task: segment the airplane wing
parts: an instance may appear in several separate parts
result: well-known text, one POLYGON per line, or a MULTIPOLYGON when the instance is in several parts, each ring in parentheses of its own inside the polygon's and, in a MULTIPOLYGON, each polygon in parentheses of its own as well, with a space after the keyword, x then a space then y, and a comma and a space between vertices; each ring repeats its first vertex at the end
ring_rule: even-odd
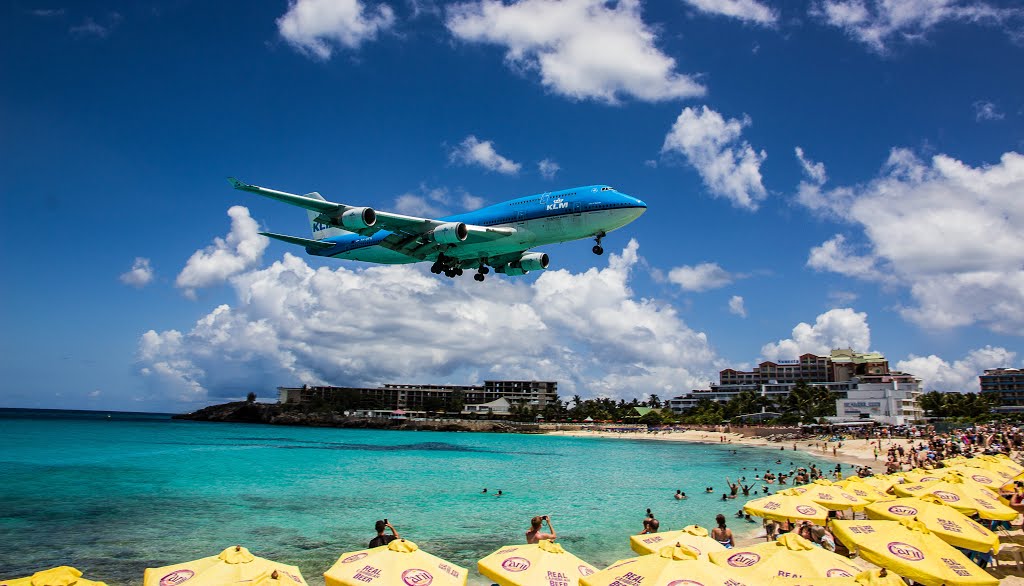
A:
POLYGON ((266 232, 260 232, 261 235, 292 244, 303 246, 307 248, 324 249, 333 247, 335 245, 330 242, 307 239, 298 237, 266 232))
MULTIPOLYGON (((245 183, 232 177, 227 179, 234 188, 307 209, 321 214, 316 220, 365 236, 370 236, 382 230, 392 232, 379 244, 386 248, 422 260, 426 259, 435 248, 436 240, 432 237, 437 229, 459 232, 455 225, 464 227, 464 234, 460 234, 450 244, 456 247, 460 244, 473 244, 501 239, 516 234, 516 229, 509 227, 497 228, 464 224, 376 211, 366 207, 356 207, 307 196, 292 194, 245 183)), ((306 245, 302 242, 286 241, 306 245)))

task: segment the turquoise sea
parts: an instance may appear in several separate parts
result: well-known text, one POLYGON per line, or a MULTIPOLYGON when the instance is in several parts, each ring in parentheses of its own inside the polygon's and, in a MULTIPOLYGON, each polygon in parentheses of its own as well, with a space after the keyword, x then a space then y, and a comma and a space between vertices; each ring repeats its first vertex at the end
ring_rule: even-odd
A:
POLYGON ((521 542, 532 515, 549 514, 564 547, 599 568, 631 555, 628 535, 639 532, 646 508, 651 508, 667 531, 694 523, 712 527, 716 513, 726 513, 734 530, 747 531, 753 526, 731 517, 744 501, 720 501, 726 477, 755 476, 751 470, 823 463, 803 453, 731 446, 531 435, 353 430, 173 421, 167 415, 0 409, 0 578, 16 577, 66 563, 110 584, 141 584, 143 569, 213 555, 230 545, 242 544, 258 555, 297 565, 311 584, 323 584, 322 574, 343 552, 365 548, 377 519, 388 518, 401 534, 430 552, 471 569, 470 584, 490 583, 476 573, 476 561, 505 544, 521 542), (690 496, 681 502, 672 497, 678 488, 690 496), (713 496, 702 492, 708 484, 716 487, 713 496))

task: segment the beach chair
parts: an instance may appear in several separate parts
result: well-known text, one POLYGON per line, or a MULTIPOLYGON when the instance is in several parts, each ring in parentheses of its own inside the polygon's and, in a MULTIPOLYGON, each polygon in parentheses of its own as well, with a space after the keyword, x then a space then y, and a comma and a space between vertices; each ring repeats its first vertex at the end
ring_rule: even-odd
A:
POLYGON ((1013 564, 1017 571, 1024 569, 1024 546, 1013 543, 1006 543, 1001 545, 999 553, 991 557, 992 567, 1000 567, 1007 564, 1013 564))

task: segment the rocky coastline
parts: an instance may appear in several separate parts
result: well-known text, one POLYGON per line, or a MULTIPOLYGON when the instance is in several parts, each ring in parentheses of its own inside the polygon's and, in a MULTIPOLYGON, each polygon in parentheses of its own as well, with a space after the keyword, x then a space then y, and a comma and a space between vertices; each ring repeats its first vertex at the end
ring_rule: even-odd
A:
POLYGON ((240 401, 206 407, 190 413, 173 415, 172 419, 213 422, 250 423, 296 426, 400 430, 492 432, 499 433, 540 433, 540 426, 489 420, 445 420, 439 419, 423 420, 350 417, 340 412, 325 410, 316 411, 287 408, 279 404, 261 403, 240 401))

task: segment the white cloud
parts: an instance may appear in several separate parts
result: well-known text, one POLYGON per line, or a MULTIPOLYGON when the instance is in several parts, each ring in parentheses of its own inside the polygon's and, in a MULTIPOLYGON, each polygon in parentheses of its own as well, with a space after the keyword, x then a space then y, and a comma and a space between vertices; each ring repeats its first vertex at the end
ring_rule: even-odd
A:
POLYGON ((544 159, 538 162, 538 168, 543 178, 549 180, 553 179, 560 169, 560 166, 555 162, 549 159, 544 159))
POLYGON ((674 268, 670 270, 667 277, 669 281, 680 286, 685 291, 701 292, 725 286, 732 282, 736 277, 715 263, 706 263, 695 265, 686 265, 674 268))
POLYGON ((1021 18, 1024 14, 1020 8, 998 8, 986 3, 973 0, 820 0, 813 6, 811 13, 828 24, 842 29, 850 36, 882 54, 887 50, 887 44, 895 38, 910 40, 922 39, 931 29, 946 22, 963 22, 976 24, 1003 25, 1021 18))
POLYGON ((431 188, 422 183, 416 191, 403 193, 395 198, 393 211, 400 213, 414 216, 436 218, 450 215, 452 207, 466 210, 474 210, 483 206, 484 199, 461 190, 455 197, 447 188, 431 188))
POLYGON ((1005 115, 999 111, 995 104, 989 101, 977 101, 973 104, 975 111, 975 116, 977 121, 990 121, 1001 120, 1005 118, 1005 115))
POLYGON ((681 112, 665 139, 661 153, 680 152, 698 172, 711 193, 729 199, 734 206, 750 210, 756 210, 760 202, 767 197, 760 172, 760 166, 767 156, 764 151, 756 152, 747 141, 738 142, 742 129, 751 123, 749 118, 725 120, 720 113, 704 106, 699 110, 687 107, 681 112))
POLYGON ((763 345, 761 355, 765 360, 794 359, 805 353, 827 354, 834 348, 851 348, 858 351, 869 351, 870 343, 870 329, 867 322, 867 313, 857 312, 850 308, 837 308, 818 315, 813 325, 802 322, 793 328, 792 337, 763 345))
POLYGON ((141 257, 136 257, 131 269, 127 272, 121 274, 119 278, 122 283, 138 288, 144 287, 152 281, 154 273, 150 265, 150 259, 141 257))
POLYGON ((798 194, 796 199, 805 206, 862 229, 866 255, 855 255, 841 237, 835 237, 813 250, 808 264, 818 269, 834 271, 864 279, 884 274, 886 285, 907 287, 914 303, 901 309, 901 316, 924 327, 941 328, 981 324, 995 331, 1016 334, 1024 333, 1024 232, 1019 228, 1024 222, 1024 154, 1005 153, 998 164, 974 167, 945 155, 936 155, 926 164, 907 149, 893 149, 881 174, 867 184, 826 190, 814 187, 798 194))
POLYGON ((213 243, 202 250, 197 250, 189 259, 176 280, 176 286, 183 289, 186 295, 194 298, 196 289, 219 284, 234 275, 258 265, 269 242, 267 238, 260 235, 257 223, 250 217, 248 209, 243 206, 232 206, 227 213, 232 220, 231 230, 226 238, 215 238, 213 243))
POLYGON ((833 238, 816 247, 812 248, 807 261, 807 266, 822 271, 828 271, 869 280, 879 278, 875 265, 876 259, 871 256, 858 255, 854 253, 843 235, 835 235, 833 238))
POLYGON ((656 33, 642 20, 640 0, 621 0, 613 4, 602 0, 523 0, 508 4, 498 0, 480 0, 450 6, 446 26, 458 38, 464 41, 500 45, 506 50, 506 62, 518 71, 538 71, 544 86, 559 94, 575 99, 592 99, 615 104, 625 95, 644 101, 658 101, 704 95, 706 89, 691 77, 676 72, 676 61, 656 48, 656 33))
POLYGON ((949 362, 935 355, 923 356, 910 355, 907 359, 898 362, 894 368, 914 375, 922 380, 922 387, 924 391, 959 392, 980 392, 980 385, 978 377, 985 369, 1003 367, 1012 367, 1016 353, 1001 347, 986 346, 971 351, 962 359, 949 362))
POLYGON ((746 311, 743 296, 735 295, 730 298, 728 305, 730 313, 737 315, 743 318, 747 318, 747 311, 746 311))
POLYGON ((329 59, 337 46, 352 49, 358 48, 363 42, 375 39, 377 34, 392 27, 395 21, 393 9, 388 5, 383 3, 370 10, 361 0, 290 0, 287 12, 276 21, 279 33, 286 41, 299 51, 323 60, 329 59))
POLYGON ((450 152, 449 156, 450 162, 467 165, 477 165, 485 169, 508 175, 518 173, 522 165, 497 153, 491 141, 480 141, 475 135, 469 135, 459 145, 450 152))
MULTIPOLYGON (((118 12, 110 12, 105 18, 101 19, 102 23, 97 21, 91 17, 86 17, 83 22, 78 25, 73 26, 69 29, 72 35, 82 38, 86 37, 105 38, 120 24, 123 18, 118 12)), ((63 14, 62 10, 59 14, 63 14)))
POLYGON ((824 164, 820 162, 814 162, 805 157, 805 153, 801 147, 797 146, 795 149, 795 154, 801 165, 803 171, 806 176, 817 185, 821 185, 827 182, 827 174, 824 164))
POLYGON ((246 271, 230 278, 236 301, 216 308, 187 331, 146 332, 139 341, 138 366, 145 379, 175 398, 190 401, 240 395, 238 389, 309 383, 369 385, 403 380, 472 383, 483 377, 558 380, 562 394, 601 395, 624 397, 681 392, 707 383, 721 366, 703 333, 690 330, 670 305, 638 297, 629 286, 632 270, 640 262, 635 240, 619 254, 609 255, 608 265, 578 273, 551 269, 531 283, 493 276, 482 285, 467 279, 452 281, 436 278, 419 265, 313 268, 291 253, 266 268, 246 271))
POLYGON ((774 10, 756 0, 683 0, 688 4, 703 12, 735 18, 748 22, 764 25, 773 25, 778 17, 774 10))
POLYGON ((475 210, 480 208, 485 204, 485 199, 481 197, 473 195, 467 192, 463 192, 460 196, 460 200, 462 207, 466 210, 475 210))

